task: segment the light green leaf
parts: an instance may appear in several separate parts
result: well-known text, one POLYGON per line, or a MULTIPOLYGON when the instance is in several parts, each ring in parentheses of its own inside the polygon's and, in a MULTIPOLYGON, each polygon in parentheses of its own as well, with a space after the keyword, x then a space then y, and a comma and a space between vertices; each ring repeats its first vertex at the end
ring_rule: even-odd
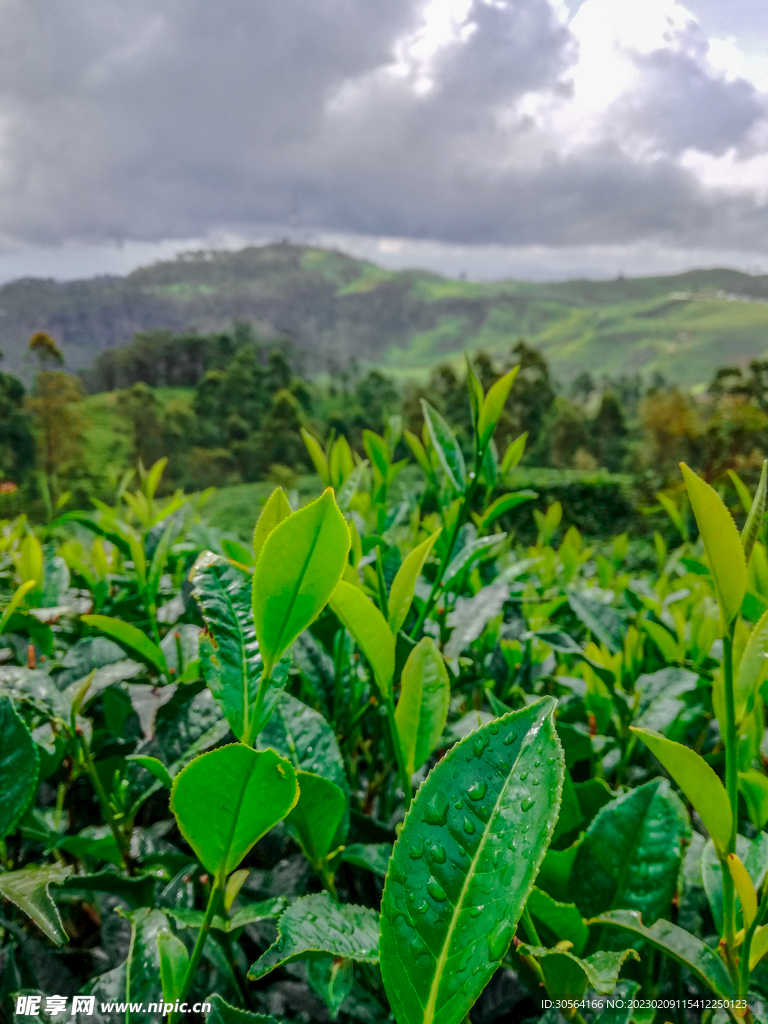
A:
POLYGON ((113 639, 162 674, 166 676, 168 671, 165 658, 161 648, 157 645, 135 626, 120 619, 98 614, 90 614, 81 616, 81 621, 86 625, 96 629, 113 639))
POLYGON ((170 790, 172 788, 173 778, 164 764, 158 758, 144 755, 127 755, 126 760, 135 762, 141 767, 152 773, 164 786, 170 790))
POLYGON ((456 491, 463 494, 466 486, 466 469, 463 454, 454 434, 449 425, 441 415, 422 398, 421 402, 425 423, 431 440, 439 460, 450 482, 456 491))
POLYGON ((36 745, 24 722, 18 714, 10 698, 0 696, 0 795, 0 840, 14 830, 36 794, 39 770, 39 758, 36 745))
POLYGON ((278 921, 278 938, 251 967, 248 977, 256 981, 279 966, 301 960, 331 955, 374 964, 379 959, 379 917, 375 911, 354 905, 337 903, 326 893, 299 898, 286 910, 278 921))
POLYGON ((429 459, 420 439, 414 434, 408 430, 404 430, 404 436, 418 464, 429 480, 433 478, 433 471, 429 459))
POLYGON ((626 632, 626 624, 621 617, 611 606, 590 598, 583 594, 570 591, 568 595, 568 602, 572 611, 593 635, 598 642, 604 644, 613 654, 621 650, 626 632))
POLYGON ((310 457, 324 487, 330 486, 330 476, 328 464, 324 451, 318 442, 311 433, 302 427, 301 434, 310 457))
POLYGON ((766 506, 766 488, 768 481, 768 460, 764 460, 762 465, 760 478, 755 495, 750 507, 748 516, 741 534, 741 538, 746 562, 748 564, 762 525, 766 506))
POLYGON ((525 432, 510 443, 504 455, 501 465, 501 470, 502 474, 510 473, 519 463, 524 453, 529 432, 525 432))
POLYGON ((545 698, 522 710, 489 722, 452 747, 426 778, 407 814, 393 852, 382 902, 381 937, 381 967, 385 988, 398 1024, 454 1024, 462 1020, 504 957, 557 820, 564 769, 562 751, 553 726, 554 699, 545 698))
POLYGON ((523 943, 519 948, 520 953, 535 957, 542 970, 548 995, 554 1000, 580 1000, 590 986, 599 994, 607 995, 616 989, 621 968, 629 957, 639 961, 640 957, 632 948, 614 952, 601 950, 583 959, 569 951, 552 948, 534 947, 523 943))
POLYGON ((752 711, 756 695, 768 672, 768 609, 753 628, 742 656, 734 689, 735 711, 737 722, 752 711))
POLYGON ((375 466, 381 474, 382 478, 386 479, 388 469, 391 459, 389 449, 384 438, 370 430, 364 429, 362 433, 363 446, 372 466, 375 466))
POLYGON ((32 578, 22 583, 16 589, 11 598, 3 613, 0 617, 0 634, 4 633, 9 622, 13 614, 19 606, 28 592, 36 586, 36 581, 32 578))
POLYGON ((738 531, 731 515, 713 488, 689 469, 685 463, 680 463, 691 503, 708 558, 723 621, 727 627, 738 615, 746 589, 747 575, 744 551, 738 531))
POLYGON ((483 514, 480 521, 481 528, 485 529, 499 517, 517 507, 521 504, 539 497, 536 491, 530 490, 522 490, 517 492, 503 495, 494 501, 483 514))
POLYGON ((696 810, 718 849, 725 854, 731 833, 732 817, 730 803, 722 782, 706 761, 692 749, 656 733, 634 727, 630 727, 661 763, 696 810))
POLYGON ((19 574, 23 581, 33 580, 35 584, 35 590, 41 593, 44 583, 44 562, 42 546, 34 534, 28 533, 21 542, 18 569, 19 574))
POLYGON ((478 420, 484 397, 483 389, 471 363, 469 356, 466 356, 467 374, 467 386, 472 416, 473 429, 477 430, 478 420))
POLYGON ((307 859, 316 870, 321 870, 333 848, 334 841, 345 813, 347 801, 345 793, 334 783, 319 775, 298 770, 297 777, 300 792, 298 801, 286 818, 286 822, 294 833, 307 859))
POLYGON ((661 624, 649 619, 642 619, 642 627, 658 649, 665 661, 673 663, 680 657, 679 646, 677 638, 671 634, 667 628, 661 624))
POLYGON ((750 819, 757 829, 762 830, 768 821, 768 778, 760 772, 751 770, 739 774, 739 790, 744 798, 750 819))
POLYGON ((416 583, 427 559, 442 530, 438 529, 435 533, 412 550, 406 557, 397 572, 391 586, 388 600, 389 624, 393 633, 397 634, 402 627, 412 604, 416 583))
POLYGON ((264 663, 266 676, 270 676, 275 664, 300 633, 311 624, 324 608, 343 574, 350 545, 350 533, 330 488, 321 497, 283 520, 266 539, 253 577, 253 605, 255 630, 264 663))
POLYGON ((48 891, 49 885, 62 883, 73 871, 71 866, 48 865, 43 867, 29 867, 11 872, 0 873, 0 895, 11 902, 32 919, 51 941, 58 945, 65 943, 67 940, 58 911, 48 891))
POLYGON ((220 995, 214 993, 206 1001, 211 1005, 211 1009, 206 1015, 206 1024, 282 1024, 276 1018, 266 1015, 253 1013, 233 1006, 224 1001, 220 995))
POLYGON ((172 518, 166 525, 154 550, 147 577, 147 598, 150 604, 156 603, 162 577, 165 567, 174 532, 178 528, 176 523, 172 518))
POLYGON ((157 932, 156 941, 160 966, 160 975, 163 997, 166 1002, 171 1003, 180 997, 189 964, 189 957, 186 947, 182 941, 165 928, 157 932))
POLYGON ((672 499, 661 491, 655 495, 684 541, 687 541, 687 533, 684 520, 680 510, 672 499))
POLYGON ((340 858, 345 862, 370 871, 382 877, 386 876, 392 849, 392 843, 375 843, 371 844, 352 844, 345 846, 340 858))
POLYGON ((229 873, 237 868, 246 854, 260 838, 287 815, 298 799, 296 775, 291 763, 270 750, 258 752, 239 744, 232 744, 198 756, 175 777, 171 797, 171 809, 175 815, 182 834, 208 871, 216 875, 221 887, 229 873))
POLYGON ((597 917, 589 922, 593 926, 598 924, 628 932, 634 937, 644 939, 651 945, 687 969, 706 987, 721 999, 732 1000, 734 996, 733 988, 725 965, 717 954, 691 933, 665 920, 659 920, 649 927, 644 926, 640 913, 629 910, 614 910, 597 917))
POLYGON ((401 679, 401 691, 395 714, 395 719, 408 774, 412 775, 426 760, 436 747, 445 728, 450 701, 450 683, 443 659, 432 638, 427 635, 412 650, 404 666, 401 679))
POLYGON ((690 835, 690 824, 684 807, 665 779, 657 779, 619 797, 602 807, 591 823, 577 853, 571 877, 570 895, 583 914, 589 916, 619 907, 641 911, 646 919, 654 921, 668 911, 677 884, 684 842, 690 835))
POLYGON ((477 430, 480 448, 485 446, 496 428, 513 384, 520 368, 519 363, 493 384, 486 395, 481 408, 477 430))
POLYGON ((255 633, 250 588, 244 574, 230 569, 222 570, 216 557, 207 552, 198 558, 190 574, 194 589, 192 593, 199 606, 208 631, 201 637, 200 648, 201 673, 213 695, 225 714, 235 736, 247 745, 251 745, 270 717, 287 681, 291 659, 283 658, 275 668, 270 679, 264 682, 264 668, 255 633))
POLYGON ((292 514, 292 510, 287 498, 281 488, 277 487, 269 497, 262 510, 254 530, 253 537, 254 565, 257 564, 265 542, 267 538, 278 525, 292 514))
POLYGON ((331 608, 351 635, 371 665, 377 686, 383 699, 387 699, 391 692, 395 666, 395 638, 381 612, 360 589, 347 582, 342 580, 335 589, 329 603, 331 608))

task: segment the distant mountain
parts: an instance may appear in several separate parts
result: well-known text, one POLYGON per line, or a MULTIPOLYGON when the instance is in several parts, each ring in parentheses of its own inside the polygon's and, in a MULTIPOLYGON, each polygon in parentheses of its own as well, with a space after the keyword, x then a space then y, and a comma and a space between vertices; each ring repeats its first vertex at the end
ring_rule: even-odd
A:
POLYGON ((21 370, 28 337, 36 330, 48 330, 63 347, 70 368, 86 367, 101 350, 127 343, 136 332, 161 328, 207 332, 248 320, 264 335, 288 334, 305 354, 307 371, 327 370, 353 357, 397 373, 413 373, 467 350, 506 351, 523 335, 546 355, 556 376, 566 380, 586 369, 597 375, 658 371, 671 380, 690 385, 708 382, 717 367, 768 355, 768 276, 753 276, 723 269, 649 278, 541 283, 510 281, 483 283, 450 280, 421 270, 390 271, 336 252, 284 243, 247 248, 238 252, 193 253, 137 270, 124 277, 111 276, 71 282, 26 278, 0 287, 0 346, 7 369, 21 370))

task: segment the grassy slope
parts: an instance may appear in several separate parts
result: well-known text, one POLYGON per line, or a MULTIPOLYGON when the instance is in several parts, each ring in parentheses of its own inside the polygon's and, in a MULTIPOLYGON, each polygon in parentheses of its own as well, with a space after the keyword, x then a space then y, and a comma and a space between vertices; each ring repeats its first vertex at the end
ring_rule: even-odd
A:
POLYGON ((88 364, 102 348, 128 342, 135 331, 157 328, 207 331, 222 328, 236 319, 253 321, 263 334, 286 332, 307 355, 307 372, 323 372, 354 356, 364 365, 380 365, 396 375, 421 375, 436 362, 481 348, 504 353, 522 335, 544 350, 556 375, 566 380, 585 369, 598 374, 658 370, 671 379, 690 386, 708 381, 718 366, 764 356, 768 341, 768 277, 754 277, 727 270, 697 271, 670 277, 543 283, 511 281, 484 283, 453 281, 419 270, 394 272, 327 250, 280 244, 228 253, 195 255, 141 269, 123 278, 100 278, 81 282, 21 281, 0 287, 0 349, 6 353, 6 369, 19 370, 26 341, 34 329, 48 329, 63 345, 71 368, 88 364), (736 294, 750 301, 729 301, 717 292, 736 294), (688 299, 671 299, 674 293, 687 293, 688 299))

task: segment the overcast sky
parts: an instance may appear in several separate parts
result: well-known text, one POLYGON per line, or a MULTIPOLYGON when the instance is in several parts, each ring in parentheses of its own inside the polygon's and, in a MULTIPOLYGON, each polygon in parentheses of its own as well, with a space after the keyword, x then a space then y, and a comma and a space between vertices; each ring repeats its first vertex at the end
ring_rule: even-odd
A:
POLYGON ((0 281, 27 274, 67 277, 116 272, 195 246, 228 247, 282 236, 337 246, 392 266, 419 265, 472 277, 612 276, 718 264, 768 272, 768 17, 762 0, 333 0, 0 0, 0 281))

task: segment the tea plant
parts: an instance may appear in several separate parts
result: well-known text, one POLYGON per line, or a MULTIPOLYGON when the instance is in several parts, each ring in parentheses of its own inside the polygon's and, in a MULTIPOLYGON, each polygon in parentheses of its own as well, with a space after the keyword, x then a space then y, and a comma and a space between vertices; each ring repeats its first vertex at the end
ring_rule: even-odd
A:
MULTIPOLYGON (((768 561, 764 542, 765 470, 741 534, 716 491, 682 467, 702 545, 694 542, 686 511, 662 494, 679 547, 656 538, 657 572, 630 565, 639 548, 622 535, 599 551, 563 522, 559 505, 536 512, 537 544, 515 545, 513 525, 535 494, 513 487, 525 436, 498 454, 493 435, 517 370, 484 392, 469 368, 472 449, 463 450, 445 419, 425 402, 421 438, 391 419, 384 435, 364 432, 364 458, 340 438, 304 440, 325 490, 297 510, 278 487, 259 513, 250 546, 206 528, 197 504, 179 494, 163 504, 156 499, 163 463, 121 482, 114 505, 67 515, 38 533, 23 519, 4 524, 0 538, 0 787, 1 996, 10 1014, 16 993, 92 993, 99 1007, 120 1002, 128 1024, 154 1019, 149 1003, 166 1003, 175 1023, 186 1005, 209 1000, 211 1022, 339 1019, 413 1024, 598 1018, 611 1012, 578 1001, 600 995, 677 1002, 664 1014, 682 1019, 683 1003, 730 1018, 757 1017, 768 988, 768 837, 768 782, 763 767, 764 687, 768 664, 768 561)), ((610 1020, 651 1020, 639 1005, 610 1020)))

